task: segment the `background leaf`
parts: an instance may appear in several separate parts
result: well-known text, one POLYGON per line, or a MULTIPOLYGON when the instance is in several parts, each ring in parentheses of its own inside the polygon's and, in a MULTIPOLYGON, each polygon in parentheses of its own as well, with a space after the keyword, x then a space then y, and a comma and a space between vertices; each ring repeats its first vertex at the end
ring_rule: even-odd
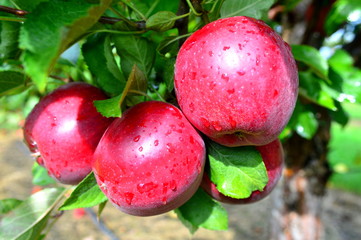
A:
POLYGON ((12 91, 18 88, 24 87, 25 85, 25 75, 19 72, 15 71, 0 71, 0 96, 7 94, 12 91))
POLYGON ((32 169, 32 174, 33 176, 32 183, 35 185, 43 186, 56 183, 56 181, 48 175, 47 170, 43 167, 39 165, 39 164, 35 162, 32 169))
POLYGON ((18 48, 18 41, 21 24, 16 22, 11 22, 1 21, 0 23, 0 62, 2 62, 1 60, 5 60, 11 58, 15 58, 18 54, 19 56, 20 52, 18 48))
POLYGON ((51 70, 60 54, 77 40, 95 23, 111 2, 111 0, 102 0, 100 5, 90 3, 86 1, 68 0, 70 1, 52 0, 52 1, 40 3, 32 12, 27 15, 27 19, 23 25, 20 36, 20 47, 25 50, 22 56, 26 72, 33 80, 40 91, 44 91, 46 86, 47 76, 51 70))
POLYGON ((9 199, 4 199, 0 200, 0 214, 5 214, 12 210, 22 203, 22 200, 20 200, 12 198, 7 198, 9 199))
POLYGON ((269 8, 273 5, 274 1, 275 0, 241 0, 243 1, 235 0, 225 0, 221 8, 220 13, 220 14, 222 18, 226 18, 236 16, 245 16, 252 17, 258 19, 264 19, 267 15, 269 8))
POLYGON ((146 22, 146 28, 153 30, 162 32, 170 29, 174 26, 175 20, 173 19, 177 17, 175 13, 168 11, 160 11, 151 16, 146 22))
POLYGON ((88 38, 86 42, 82 47, 82 51, 84 59, 90 70, 96 77, 96 80, 99 86, 110 96, 114 96, 120 94, 123 90, 125 86, 126 81, 118 66, 117 65, 113 55, 112 50, 111 44, 109 38, 105 35, 98 34, 88 38))
POLYGON ((355 0, 337 0, 332 6, 331 10, 328 15, 326 19, 325 25, 325 29, 327 34, 330 35, 339 29, 340 25, 346 22, 349 15, 353 12, 361 11, 361 1, 355 0))
POLYGON ((193 233, 200 227, 212 230, 228 230, 228 217, 227 212, 219 203, 214 200, 207 194, 201 189, 197 189, 199 190, 192 196, 192 198, 183 205, 177 209, 175 211, 178 217, 191 233, 193 233))
POLYGON ((62 188, 49 188, 43 190, 36 193, 31 196, 12 211, 7 214, 1 219, 0 226, 0 239, 36 239, 31 236, 38 236, 43 228, 46 221, 45 221, 48 215, 53 209, 56 204, 63 195, 65 190, 62 188))
POLYGON ((87 177, 80 182, 76 188, 75 188, 70 196, 59 209, 60 210, 68 210, 80 208, 85 208, 94 206, 99 204, 107 200, 107 198, 100 189, 97 183, 93 173, 90 173, 87 177))
POLYGON ((318 50, 310 46, 306 45, 292 45, 292 53, 295 59, 305 64, 311 68, 314 72, 317 75, 323 79, 327 80, 328 78, 328 66, 327 62, 321 55, 318 50))
POLYGON ((224 195, 239 199, 249 197, 253 191, 260 190, 261 192, 268 182, 268 175, 260 154, 255 147, 233 147, 231 148, 220 145, 214 142, 209 141, 207 146, 210 169, 209 176, 212 182, 216 185, 218 190, 224 195))
POLYGON ((128 78, 135 63, 139 69, 145 74, 146 78, 148 78, 150 74, 155 58, 155 54, 154 47, 150 41, 143 37, 135 35, 114 35, 113 39, 117 52, 121 59, 121 67, 127 79, 128 78))

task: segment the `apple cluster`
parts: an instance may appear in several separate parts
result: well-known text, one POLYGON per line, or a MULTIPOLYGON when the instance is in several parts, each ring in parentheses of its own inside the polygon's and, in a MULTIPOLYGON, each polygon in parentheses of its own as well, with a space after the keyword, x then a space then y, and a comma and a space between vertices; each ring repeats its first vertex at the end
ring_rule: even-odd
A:
POLYGON ((81 82, 65 84, 44 97, 34 108, 27 118, 24 127, 24 140, 37 158, 37 162, 48 170, 49 175, 64 184, 77 184, 88 174, 93 171, 100 188, 112 203, 122 211, 132 215, 145 216, 160 214, 174 209, 185 203, 201 187, 216 200, 228 203, 249 203, 262 199, 270 193, 282 174, 283 160, 282 146, 278 138, 288 121, 293 111, 297 97, 298 81, 297 68, 289 47, 278 34, 263 22, 249 17, 233 17, 214 21, 192 34, 181 47, 176 61, 174 79, 175 91, 179 107, 161 101, 148 101, 140 103, 126 110, 120 118, 107 118, 98 113, 92 102, 108 98, 102 91, 94 86, 81 82), (220 193, 205 169, 207 158, 205 141, 213 141, 228 147, 256 146, 265 164, 269 180, 263 191, 254 191, 247 199, 235 199, 220 193))

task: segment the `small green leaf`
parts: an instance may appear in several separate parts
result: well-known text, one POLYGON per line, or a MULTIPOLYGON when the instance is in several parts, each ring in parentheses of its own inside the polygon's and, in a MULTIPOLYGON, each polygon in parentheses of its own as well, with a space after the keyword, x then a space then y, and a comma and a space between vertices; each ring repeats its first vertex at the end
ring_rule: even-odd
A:
POLYGON ((222 18, 226 18, 236 16, 245 16, 252 17, 258 19, 265 18, 268 11, 275 1, 273 0, 241 0, 243 1, 235 0, 225 0, 221 8, 220 13, 222 18))
POLYGON ((318 50, 310 46, 304 45, 292 45, 292 52, 295 59, 305 64, 311 68, 314 73, 320 77, 325 80, 328 80, 328 64, 326 60, 322 57, 318 50))
POLYGON ((93 173, 90 173, 86 178, 82 180, 79 184, 74 190, 70 196, 59 209, 60 210, 69 210, 79 208, 85 208, 92 207, 101 203, 107 200, 107 198, 101 190, 97 184, 95 177, 93 173))
POLYGON ((175 18, 178 16, 175 13, 167 11, 160 11, 150 17, 146 22, 146 28, 152 30, 158 31, 161 32, 166 31, 170 29, 174 26, 175 22, 175 18))
POLYGON ((255 147, 233 147, 231 148, 220 145, 214 142, 209 141, 207 146, 210 169, 210 173, 209 173, 211 181, 216 185, 218 190, 223 194, 230 197, 240 199, 249 197, 253 191, 259 190, 262 191, 268 182, 268 175, 260 154, 255 147))
POLYGON ((90 71, 95 75, 98 85, 107 93, 111 96, 115 96, 120 94, 124 89, 126 80, 120 70, 116 63, 113 55, 109 38, 104 35, 99 34, 88 38, 86 43, 82 46, 82 51, 84 59, 88 66, 90 71))
POLYGON ((25 75, 19 72, 15 71, 0 71, 0 96, 5 95, 9 93, 18 88, 20 88, 24 86, 25 82, 25 75))
POLYGON ((94 105, 101 114, 106 117, 121 117, 121 106, 127 96, 138 95, 143 95, 147 88, 147 81, 144 75, 135 64, 132 69, 125 87, 122 93, 119 95, 110 99, 94 101, 94 105))
POLYGON ((121 59, 121 67, 126 78, 128 78, 134 65, 135 63, 139 69, 145 74, 146 78, 148 78, 152 69, 155 58, 155 53, 153 44, 145 38, 135 35, 114 35, 113 38, 114 42, 117 52, 121 59))
POLYGON ((0 215, 5 214, 14 209, 23 202, 20 200, 12 198, 7 198, 9 199, 4 199, 0 200, 0 215))
POLYGON ((98 112, 102 114, 103 116, 108 117, 120 117, 122 113, 120 105, 121 99, 123 99, 123 97, 121 93, 120 95, 116 96, 115 97, 103 100, 98 100, 94 101, 94 104, 98 112))
POLYGON ((227 212, 219 203, 214 200, 200 188, 199 188, 197 192, 192 196, 192 198, 183 205, 177 209, 175 211, 178 217, 184 225, 188 228, 191 233, 193 233, 200 227, 212 230, 228 230, 228 216, 227 212))
POLYGON ((26 72, 32 79, 40 91, 44 92, 46 87, 47 77, 61 53, 69 47, 83 35, 94 24, 95 24, 111 2, 111 0, 102 0, 100 5, 95 4, 91 4, 85 1, 70 0, 66 1, 57 0, 53 0, 48 2, 42 2, 36 6, 34 10, 28 14, 26 20, 23 25, 20 34, 20 46, 24 51, 22 57, 26 72))
POLYGON ((45 227, 49 214, 54 208, 59 201, 63 196, 65 192, 63 188, 49 188, 38 192, 34 194, 24 201, 14 209, 7 214, 1 219, 0 224, 0 239, 37 239, 33 236, 39 236, 42 229, 45 227))
POLYGON ((35 185, 43 186, 56 183, 56 182, 54 179, 49 176, 46 169, 35 162, 32 169, 32 174, 33 176, 32 183, 35 185))
POLYGON ((318 122, 313 112, 305 109, 306 110, 304 110, 298 114, 297 119, 297 123, 295 127, 295 129, 298 134, 304 138, 309 139, 311 139, 313 137, 316 132, 318 128, 318 122))

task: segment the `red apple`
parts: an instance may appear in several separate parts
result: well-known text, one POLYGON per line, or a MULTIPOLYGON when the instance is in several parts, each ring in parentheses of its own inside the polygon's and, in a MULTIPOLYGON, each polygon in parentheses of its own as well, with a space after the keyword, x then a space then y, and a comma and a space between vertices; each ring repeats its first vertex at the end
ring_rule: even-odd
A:
POLYGON ((283 41, 281 37, 262 21, 247 17, 238 16, 214 21, 197 31, 188 38, 179 51, 175 67, 175 87, 177 99, 181 109, 190 122, 199 130, 216 142, 226 146, 264 145, 276 139, 287 123, 294 109, 298 91, 298 78, 297 67, 288 44, 283 41))
POLYGON ((238 199, 226 196, 219 192, 214 183, 210 180, 208 175, 205 172, 204 174, 201 186, 210 196, 217 200, 221 202, 232 204, 239 204, 252 203, 260 200, 264 198, 269 195, 276 185, 281 177, 284 163, 283 152, 282 145, 278 139, 268 144, 263 146, 257 146, 256 148, 260 153, 263 159, 267 172, 269 180, 263 191, 254 191, 249 198, 242 199, 238 199))
POLYGON ((112 203, 123 212, 133 215, 143 216, 157 215, 175 209, 187 201, 195 192, 198 188, 202 179, 205 160, 205 146, 202 138, 185 117, 179 109, 168 103, 155 101, 150 101, 137 104, 125 112, 121 118, 115 120, 109 127, 99 143, 94 156, 93 170, 98 183, 101 189, 112 203))
POLYGON ((46 168, 49 174, 58 181, 65 184, 78 184, 85 176, 91 172, 91 163, 95 149, 101 137, 113 119, 103 117, 96 109, 93 104, 93 100, 100 100, 108 98, 100 89, 86 83, 77 82, 73 83, 65 84, 43 98, 33 109, 26 119, 24 126, 24 138, 26 143, 37 158, 38 163, 46 168))

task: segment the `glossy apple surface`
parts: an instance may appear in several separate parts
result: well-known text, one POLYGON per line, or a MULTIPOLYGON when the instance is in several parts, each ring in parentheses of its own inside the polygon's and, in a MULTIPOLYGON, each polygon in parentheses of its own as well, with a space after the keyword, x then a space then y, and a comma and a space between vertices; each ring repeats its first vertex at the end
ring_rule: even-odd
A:
POLYGON ((224 195, 218 191, 215 184, 210 180, 209 176, 205 172, 204 174, 201 186, 210 196, 217 200, 221 202, 232 204, 241 204, 252 203, 260 200, 268 196, 275 187, 282 175, 282 173, 284 162, 283 150, 282 145, 278 139, 268 144, 263 146, 257 146, 256 148, 260 153, 263 159, 267 172, 269 180, 263 191, 254 191, 249 198, 241 199, 237 199, 230 197, 224 195))
POLYGON ((63 85, 46 96, 36 105, 26 119, 24 127, 24 138, 27 145, 37 158, 38 163, 46 168, 49 174, 58 181, 65 184, 78 184, 91 170, 91 164, 95 149, 102 135, 113 120, 101 116, 96 110, 93 104, 93 100, 101 100, 107 98, 105 94, 99 89, 89 84, 77 82, 63 85))
POLYGON ((175 87, 177 99, 181 109, 185 115, 194 126, 217 143, 227 146, 264 145, 276 139, 287 123, 294 109, 298 91, 298 76, 296 64, 288 44, 283 41, 281 37, 262 21, 247 17, 232 17, 212 22, 190 36, 182 46, 177 57, 175 68, 175 87))
POLYGON ((195 192, 199 186, 202 179, 205 159, 205 146, 203 140, 179 109, 168 103, 153 101, 139 103, 126 111, 121 118, 115 120, 103 136, 96 150, 94 157, 93 170, 99 186, 111 202, 122 211, 131 215, 144 216, 157 215, 175 209, 187 201, 195 192))

